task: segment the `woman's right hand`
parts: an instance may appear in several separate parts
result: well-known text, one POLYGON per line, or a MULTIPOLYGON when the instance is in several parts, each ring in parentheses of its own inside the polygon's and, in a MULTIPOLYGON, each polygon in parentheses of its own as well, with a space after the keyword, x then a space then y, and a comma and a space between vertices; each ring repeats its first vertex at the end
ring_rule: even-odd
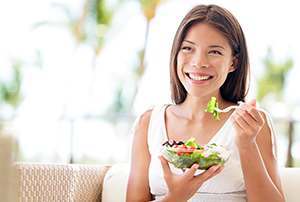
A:
POLYGON ((163 156, 159 156, 161 163, 165 180, 168 187, 168 193, 164 199, 163 201, 168 202, 168 201, 177 202, 185 202, 193 196, 205 181, 211 178, 222 171, 223 167, 223 166, 218 165, 210 167, 209 169, 198 175, 194 175, 199 165, 198 164, 194 164, 191 168, 185 171, 182 175, 173 174, 169 166, 168 162, 163 156))

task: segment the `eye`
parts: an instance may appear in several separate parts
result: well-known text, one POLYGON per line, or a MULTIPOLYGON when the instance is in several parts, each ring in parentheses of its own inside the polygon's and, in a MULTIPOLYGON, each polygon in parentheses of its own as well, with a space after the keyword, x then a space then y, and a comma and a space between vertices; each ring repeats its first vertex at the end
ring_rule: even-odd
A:
POLYGON ((183 52, 191 52, 192 50, 192 48, 188 46, 182 46, 181 49, 183 52))
POLYGON ((209 54, 216 55, 223 55, 222 52, 221 52, 217 50, 213 50, 209 51, 209 54))

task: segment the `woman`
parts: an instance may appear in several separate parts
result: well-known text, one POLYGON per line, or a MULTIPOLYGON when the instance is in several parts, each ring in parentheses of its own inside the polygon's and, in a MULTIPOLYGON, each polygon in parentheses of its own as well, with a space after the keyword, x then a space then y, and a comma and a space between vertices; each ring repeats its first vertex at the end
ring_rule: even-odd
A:
POLYGON ((135 127, 132 150, 131 169, 128 182, 127 197, 128 202, 157 200, 158 201, 229 201, 233 202, 250 201, 274 201, 283 202, 284 198, 277 169, 276 155, 272 124, 268 115, 256 106, 255 100, 245 103, 245 98, 248 88, 249 67, 247 47, 243 32, 238 22, 232 14, 225 9, 215 5, 199 5, 194 8, 185 16, 178 29, 174 39, 171 55, 170 68, 172 101, 176 104, 157 106, 141 115, 135 127), (232 152, 230 158, 224 166, 214 166, 199 174, 195 174, 198 164, 194 165, 184 173, 169 164, 160 154, 161 144, 167 140, 185 141, 191 137, 195 137, 198 143, 202 145, 213 142, 223 145, 232 152), (238 100, 244 102, 235 110, 221 115, 220 121, 215 121, 210 114, 203 112, 212 96, 216 97, 220 108, 225 108, 232 105, 237 105, 238 100))

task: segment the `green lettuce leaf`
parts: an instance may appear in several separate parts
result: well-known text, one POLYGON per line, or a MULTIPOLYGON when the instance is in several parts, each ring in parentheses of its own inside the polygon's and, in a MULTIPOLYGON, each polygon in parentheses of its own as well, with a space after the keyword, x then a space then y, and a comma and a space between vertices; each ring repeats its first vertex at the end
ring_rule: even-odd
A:
POLYGON ((202 147, 198 144, 197 143, 195 138, 193 137, 189 139, 184 143, 187 147, 188 146, 197 148, 201 148, 202 147))
POLYGON ((218 107, 218 103, 216 97, 211 97, 210 101, 208 102, 207 107, 205 110, 205 112, 211 113, 212 114, 214 119, 216 120, 220 120, 220 112, 217 111, 218 107))

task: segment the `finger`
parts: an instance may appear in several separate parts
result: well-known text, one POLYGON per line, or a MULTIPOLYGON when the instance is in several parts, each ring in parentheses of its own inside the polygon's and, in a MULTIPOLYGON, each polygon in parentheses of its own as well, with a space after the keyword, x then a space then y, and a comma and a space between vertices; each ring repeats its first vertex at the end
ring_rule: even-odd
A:
MULTIPOLYGON (((220 173, 224 168, 224 166, 222 165, 214 165, 218 167, 214 173, 210 176, 210 178, 220 173)), ((201 175, 200 173, 199 175, 201 175)), ((198 176, 198 175, 197 174, 197 176, 198 176)))
POLYGON ((255 119, 246 111, 242 109, 237 109, 236 112, 238 115, 236 118, 238 119, 242 119, 247 125, 249 127, 253 128, 253 126, 257 125, 257 123, 255 119))
POLYGON ((167 177, 171 176, 172 173, 167 160, 162 156, 159 156, 160 161, 162 166, 163 172, 165 177, 167 177))
POLYGON ((230 118, 232 123, 234 126, 235 127, 240 130, 243 130, 243 128, 238 124, 236 120, 236 116, 238 116, 235 111, 230 118))
POLYGON ((258 124, 262 125, 264 123, 264 119, 261 113, 263 113, 258 110, 258 109, 252 107, 248 109, 247 108, 247 112, 256 120, 258 124))
POLYGON ((224 168, 224 166, 220 166, 212 176, 212 177, 220 173, 224 168))
POLYGON ((237 113, 237 110, 236 110, 233 115, 232 117, 234 125, 238 127, 238 128, 242 130, 246 130, 247 127, 249 127, 247 123, 243 120, 242 120, 241 116, 237 113))
POLYGON ((197 164, 193 164, 191 168, 187 170, 184 174, 184 176, 190 179, 191 178, 193 178, 195 173, 199 167, 199 165, 197 164))
POLYGON ((235 127, 239 130, 245 130, 235 121, 233 122, 234 126, 235 127))
POLYGON ((223 170, 224 166, 225 165, 218 164, 213 166, 216 166, 216 169, 214 173, 212 174, 213 176, 217 174, 223 170))
POLYGON ((235 121, 236 125, 238 125, 239 128, 245 131, 247 131, 250 126, 240 117, 235 117, 235 121))
POLYGON ((220 166, 221 165, 216 165, 209 168, 209 169, 195 177, 195 180, 196 182, 201 184, 210 178, 214 176, 215 172, 217 171, 220 166))
POLYGON ((256 107, 256 102, 255 100, 253 101, 253 100, 248 103, 245 103, 245 104, 241 106, 241 108, 246 110, 260 125, 264 123, 264 120, 261 114, 257 108, 256 107))

